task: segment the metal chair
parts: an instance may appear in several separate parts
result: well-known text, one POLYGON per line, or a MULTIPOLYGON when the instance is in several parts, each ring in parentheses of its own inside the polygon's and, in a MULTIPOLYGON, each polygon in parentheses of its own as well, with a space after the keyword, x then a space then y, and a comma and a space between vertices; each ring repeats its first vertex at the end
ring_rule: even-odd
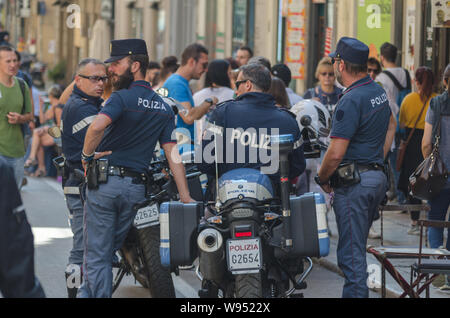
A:
POLYGON ((426 288, 426 297, 429 298, 429 286, 439 274, 450 275, 450 256, 443 256, 434 258, 424 255, 423 250, 423 227, 450 228, 450 222, 426 220, 419 220, 418 223, 420 227, 420 240, 418 261, 411 266, 411 286, 412 288, 416 287, 418 294, 426 288))

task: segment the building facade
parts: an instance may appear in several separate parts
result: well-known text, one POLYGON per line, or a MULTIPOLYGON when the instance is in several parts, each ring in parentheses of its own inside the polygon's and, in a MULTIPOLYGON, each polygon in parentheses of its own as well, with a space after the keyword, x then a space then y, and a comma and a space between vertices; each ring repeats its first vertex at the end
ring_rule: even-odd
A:
POLYGON ((141 38, 146 40, 151 59, 158 61, 169 55, 179 56, 186 46, 195 42, 203 43, 209 50, 211 59, 232 57, 242 45, 249 45, 257 55, 266 56, 273 64, 282 62, 289 65, 295 78, 291 86, 300 93, 315 85, 315 68, 320 59, 334 49, 338 40, 343 36, 357 37, 371 47, 371 56, 378 57, 380 45, 385 42, 394 43, 399 49, 398 64, 410 70, 412 75, 417 67, 423 65, 430 66, 438 77, 449 62, 450 48, 450 22, 444 21, 434 7, 436 1, 428 0, 85 0, 71 1, 49 0, 42 1, 32 0, 0 0, 1 22, 12 34, 12 43, 19 44, 27 51, 34 54, 51 68, 62 61, 66 64, 66 81, 70 81, 77 62, 84 57, 107 58, 110 39, 141 38))

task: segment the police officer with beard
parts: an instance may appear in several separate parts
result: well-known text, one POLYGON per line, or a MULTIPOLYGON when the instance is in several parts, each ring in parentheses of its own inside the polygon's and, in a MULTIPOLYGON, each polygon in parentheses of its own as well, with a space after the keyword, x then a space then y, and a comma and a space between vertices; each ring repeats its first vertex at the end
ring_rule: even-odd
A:
POLYGON ((356 39, 345 37, 339 41, 336 51, 329 56, 334 59, 333 64, 338 80, 346 89, 338 102, 332 123, 331 142, 315 180, 328 194, 334 190, 334 200, 333 205, 338 226, 339 238, 337 251, 338 263, 345 276, 345 283, 343 291, 343 298, 368 298, 366 251, 368 233, 379 206, 384 198, 387 190, 387 180, 383 166, 394 137, 396 122, 391 112, 386 92, 367 75, 367 64, 369 49, 365 44, 356 39))
POLYGON ((77 296, 81 298, 112 297, 112 260, 114 251, 122 245, 135 217, 134 205, 145 201, 145 186, 147 179, 147 170, 157 142, 159 142, 166 155, 183 203, 193 202, 190 196, 183 166, 176 147, 176 140, 172 133, 175 128, 173 111, 151 88, 149 83, 144 80, 149 61, 145 41, 137 39, 111 41, 111 58, 104 63, 111 63, 109 69, 115 91, 105 105, 89 128, 86 137, 82 155, 83 165, 91 173, 95 151, 111 151, 111 154, 102 158, 107 160, 107 180, 100 178, 98 186, 88 184, 87 197, 85 208, 85 231, 84 235, 85 257, 83 272, 84 281, 77 296))

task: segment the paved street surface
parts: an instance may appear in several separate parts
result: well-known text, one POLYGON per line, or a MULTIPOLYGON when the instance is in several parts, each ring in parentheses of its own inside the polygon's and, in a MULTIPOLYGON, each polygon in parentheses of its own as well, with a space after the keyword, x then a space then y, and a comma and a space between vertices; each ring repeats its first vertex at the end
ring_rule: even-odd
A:
MULTIPOLYGON (((66 298, 64 271, 71 246, 72 236, 67 219, 68 212, 65 203, 60 184, 51 179, 38 179, 28 178, 28 184, 22 191, 22 197, 26 208, 29 221, 32 226, 35 237, 35 252, 36 272, 45 290, 47 297, 56 298, 66 298)), ((303 293, 306 298, 340 298, 344 279, 335 272, 316 264, 307 281, 308 287, 303 293)), ((412 245, 418 241, 418 236, 410 236, 406 234, 409 216, 403 214, 395 213, 385 222, 386 230, 386 245, 390 245, 400 237, 404 237, 412 245), (401 227, 402 231, 397 230, 401 227)), ((179 277, 174 276, 177 298, 196 298, 200 283, 193 271, 182 271, 179 277)), ((127 276, 122 282, 114 297, 123 298, 141 298, 150 297, 148 291, 135 282, 133 276, 127 276)), ((334 217, 330 213, 329 220, 334 235, 331 241, 331 254, 325 259, 328 264, 336 264, 336 232, 334 217)), ((388 287, 395 291, 399 291, 392 280, 388 278, 388 287)), ((447 295, 432 290, 432 297, 446 297, 447 295)), ((380 294, 370 291, 370 298, 380 297, 380 294)), ((378 240, 369 242, 374 245, 379 244, 378 240)), ((377 262, 369 257, 369 264, 377 262)), ((407 245, 402 240, 400 245, 407 245)))

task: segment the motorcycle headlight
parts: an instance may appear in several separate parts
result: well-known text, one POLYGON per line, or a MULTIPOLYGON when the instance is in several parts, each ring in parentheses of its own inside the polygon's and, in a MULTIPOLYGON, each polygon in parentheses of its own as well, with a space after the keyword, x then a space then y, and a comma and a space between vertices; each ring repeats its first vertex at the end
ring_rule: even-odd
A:
POLYGON ((252 216, 253 216, 254 211, 252 209, 248 209, 238 208, 240 209, 236 209, 231 212, 232 217, 237 218, 248 218, 252 216))

